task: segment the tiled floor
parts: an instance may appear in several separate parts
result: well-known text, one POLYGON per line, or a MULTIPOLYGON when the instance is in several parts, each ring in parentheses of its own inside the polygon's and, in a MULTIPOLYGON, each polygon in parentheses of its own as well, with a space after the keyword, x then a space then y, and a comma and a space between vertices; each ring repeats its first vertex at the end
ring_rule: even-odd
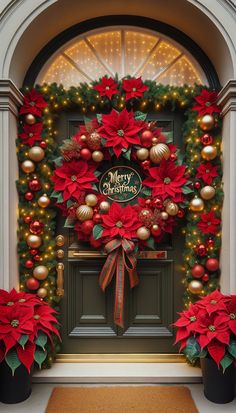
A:
MULTIPOLYGON (((34 383, 31 397, 24 402, 14 405, 5 405, 0 403, 0 413, 44 413, 49 398, 52 390, 56 386, 73 386, 73 387, 82 385, 70 384, 38 384, 34 383)), ((218 405, 210 402, 206 400, 203 394, 201 384, 192 384, 187 386, 191 390, 192 396, 200 413, 236 413, 236 399, 232 402, 228 404, 222 405, 218 405)), ((97 384, 92 386, 99 386, 97 384)))

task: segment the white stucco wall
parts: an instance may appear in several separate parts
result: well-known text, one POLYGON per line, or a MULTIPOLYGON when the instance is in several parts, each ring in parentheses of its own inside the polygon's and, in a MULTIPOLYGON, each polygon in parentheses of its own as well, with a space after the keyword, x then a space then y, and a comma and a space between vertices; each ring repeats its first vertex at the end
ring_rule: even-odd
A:
POLYGON ((225 200, 223 215, 223 240, 225 244, 222 249, 222 286, 224 291, 236 292, 236 278, 234 274, 236 266, 236 256, 234 252, 236 245, 236 228, 230 224, 236 223, 236 196, 234 175, 235 169, 236 150, 234 142, 236 125, 235 112, 236 92, 232 80, 236 78, 236 8, 235 1, 225 0, 152 0, 111 0, 76 0, 0 0, 0 7, 0 111, 0 225, 0 287, 8 288, 17 283, 16 231, 17 225, 17 215, 16 211, 17 197, 15 186, 17 163, 15 151, 16 123, 16 108, 22 98, 18 90, 22 83, 26 72, 35 57, 44 46, 54 37, 62 31, 81 21, 104 15, 113 15, 120 14, 145 16, 167 23, 181 30, 199 45, 211 60, 218 74, 222 87, 230 81, 229 85, 222 91, 221 99, 225 108, 224 139, 224 162, 225 200))

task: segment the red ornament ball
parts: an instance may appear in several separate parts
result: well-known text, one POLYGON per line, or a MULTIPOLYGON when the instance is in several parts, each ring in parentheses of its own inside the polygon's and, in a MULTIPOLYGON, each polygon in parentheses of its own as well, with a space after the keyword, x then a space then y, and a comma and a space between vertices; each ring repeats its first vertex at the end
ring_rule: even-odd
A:
POLYGON ((41 222, 36 220, 36 221, 31 222, 30 225, 30 232, 36 235, 40 235, 42 233, 44 226, 45 225, 41 222))
POLYGON ((29 269, 33 268, 34 264, 31 260, 26 260, 24 264, 25 268, 29 269))
POLYGON ((34 192, 39 191, 41 188, 41 184, 39 180, 35 178, 31 180, 28 185, 30 190, 34 192))
POLYGON ((27 201, 31 201, 33 199, 34 195, 33 196, 32 192, 28 192, 30 191, 26 192, 24 195, 24 197, 27 201))
POLYGON ((205 271, 204 267, 203 266, 199 264, 195 264, 191 270, 191 273, 194 278, 200 278, 204 275, 205 271))
POLYGON ((204 134, 200 139, 201 143, 205 146, 210 145, 213 143, 213 138, 212 136, 208 134, 204 134))
POLYGON ((101 221, 101 215, 99 213, 95 213, 93 216, 93 221, 96 223, 100 223, 101 221))
POLYGON ((157 198, 154 200, 153 200, 152 204, 154 208, 161 209, 162 209, 163 205, 163 203, 161 199, 157 198))
POLYGON ((153 215, 152 211, 149 209, 145 208, 141 210, 139 214, 139 218, 142 223, 146 226, 150 226, 152 221, 153 215))
POLYGON ((41 141, 39 145, 42 149, 46 149, 47 145, 48 144, 44 141, 41 141))
POLYGON ((202 257, 205 256, 206 256, 207 252, 206 246, 203 244, 199 244, 196 249, 196 254, 202 257))
POLYGON ((201 185, 199 181, 196 181, 194 184, 194 188, 196 189, 200 189, 201 185))
POLYGON ((94 226, 94 222, 91 220, 88 220, 84 221, 81 225, 81 229, 83 233, 87 235, 91 234, 92 231, 94 226))
POLYGON ((214 248, 214 240, 210 238, 210 239, 207 240, 207 247, 210 248, 214 248))
POLYGON ((202 280, 206 282, 209 281, 209 275, 206 273, 205 273, 202 278, 202 280))
POLYGON ((33 257, 34 256, 38 253, 38 250, 36 249, 30 249, 30 253, 33 257))
POLYGON ((142 132, 140 140, 141 140, 141 143, 143 147, 148 148, 152 146, 152 143, 153 135, 152 131, 148 130, 146 130, 142 132))
POLYGON ((160 236, 162 231, 161 230, 160 226, 156 224, 154 224, 151 228, 151 234, 155 237, 156 237, 160 236))
POLYGON ((208 270, 212 272, 217 271, 219 268, 219 263, 218 259, 214 258, 210 258, 206 261, 205 265, 208 270))
POLYGON ((32 217, 31 216, 27 216, 24 218, 24 222, 27 224, 28 224, 32 221, 32 217))
POLYGON ((40 261, 41 259, 40 255, 36 254, 34 257, 35 262, 36 261, 40 261))
POLYGON ((28 279, 27 278, 26 284, 27 288, 31 290, 36 290, 38 289, 40 284, 39 281, 32 277, 28 279))
POLYGON ((145 205, 148 207, 150 207, 152 204, 152 200, 150 199, 146 199, 145 201, 145 205))
POLYGON ((179 208, 177 215, 179 218, 183 218, 185 214, 184 210, 180 209, 179 208))
POLYGON ((81 148, 80 154, 83 159, 88 161, 89 160, 90 160, 92 156, 91 151, 87 148, 83 148, 82 150, 81 148))
POLYGON ((170 158, 171 161, 175 161, 177 159, 177 155, 175 153, 171 153, 170 158))
POLYGON ((144 170, 148 170, 150 167, 150 161, 148 160, 146 160, 142 162, 141 161, 141 165, 144 170))

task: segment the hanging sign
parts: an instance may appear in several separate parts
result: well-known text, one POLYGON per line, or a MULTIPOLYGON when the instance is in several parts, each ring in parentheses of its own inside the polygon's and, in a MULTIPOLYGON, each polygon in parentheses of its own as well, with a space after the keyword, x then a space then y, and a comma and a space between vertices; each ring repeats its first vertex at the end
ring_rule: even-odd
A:
POLYGON ((104 195, 110 199, 116 202, 127 202, 133 199, 138 195, 142 188, 142 181, 140 176, 136 170, 130 167, 124 166, 115 166, 105 172, 102 176, 100 180, 99 187, 100 193, 104 195))

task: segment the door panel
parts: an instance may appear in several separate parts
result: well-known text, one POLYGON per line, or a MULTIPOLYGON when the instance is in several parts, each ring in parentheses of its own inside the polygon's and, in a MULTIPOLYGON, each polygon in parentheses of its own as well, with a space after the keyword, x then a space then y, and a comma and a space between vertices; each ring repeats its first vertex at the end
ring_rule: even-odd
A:
MULTIPOLYGON (((138 286, 130 290, 127 275, 125 289, 124 316, 125 324, 124 329, 118 328, 113 321, 115 278, 103 294, 98 284, 99 275, 105 259, 92 251, 90 245, 76 241, 75 231, 63 228, 64 218, 59 216, 58 220, 57 233, 65 236, 65 274, 65 295, 61 302, 62 324, 62 353, 175 353, 173 333, 171 325, 174 321, 176 312, 181 310, 183 291, 181 267, 183 244, 180 228, 177 228, 172 236, 166 236, 158 246, 158 250, 165 251, 166 259, 139 259, 137 268, 140 281, 138 286)), ((166 131, 173 132, 174 142, 183 152, 184 148, 181 137, 181 130, 182 120, 181 116, 170 112, 148 117, 152 120, 158 120, 158 125, 166 131)), ((60 119, 58 127, 61 140, 71 137, 77 132, 79 124, 83 122, 82 117, 72 113, 64 113, 60 119)))

